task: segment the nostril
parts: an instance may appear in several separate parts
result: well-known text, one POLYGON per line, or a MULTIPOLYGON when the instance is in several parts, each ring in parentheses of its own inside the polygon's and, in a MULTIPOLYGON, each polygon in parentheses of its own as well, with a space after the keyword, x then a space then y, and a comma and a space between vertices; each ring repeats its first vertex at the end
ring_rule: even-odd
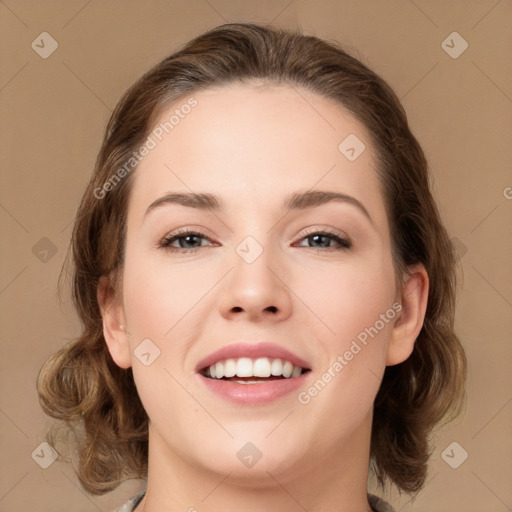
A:
POLYGON ((271 306, 265 309, 272 311, 270 312, 275 313, 277 312, 277 308, 275 306, 271 306))

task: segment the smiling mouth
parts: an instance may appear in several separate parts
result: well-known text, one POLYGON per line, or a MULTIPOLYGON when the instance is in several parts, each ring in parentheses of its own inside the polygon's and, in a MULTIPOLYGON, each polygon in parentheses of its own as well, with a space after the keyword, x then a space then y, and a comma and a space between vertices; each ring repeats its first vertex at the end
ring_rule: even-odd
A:
POLYGON ((199 373, 209 379, 235 382, 241 384, 254 384, 267 382, 275 380, 281 380, 297 378, 303 374, 310 371, 310 369, 294 365, 285 359, 264 357, 256 358, 240 357, 242 358, 232 358, 221 360, 215 363, 202 369, 199 373))

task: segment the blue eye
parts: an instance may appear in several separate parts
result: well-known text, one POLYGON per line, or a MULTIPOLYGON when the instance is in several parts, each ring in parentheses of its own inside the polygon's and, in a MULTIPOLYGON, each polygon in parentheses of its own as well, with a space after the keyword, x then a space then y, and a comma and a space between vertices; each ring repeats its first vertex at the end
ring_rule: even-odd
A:
MULTIPOLYGON (((321 244, 315 247, 309 246, 314 249, 325 250, 329 251, 336 250, 350 249, 352 246, 351 242, 347 239, 341 237, 337 234, 333 232, 323 231, 309 233, 301 239, 307 241, 312 244, 321 244), (334 241, 336 245, 334 246, 330 243, 334 241)), ((305 246, 301 244, 300 246, 305 246)))
MULTIPOLYGON (((212 241, 201 232, 184 229, 165 238, 159 243, 160 247, 174 252, 187 253, 195 253, 200 247, 216 245, 212 243, 206 244, 201 243, 206 240, 212 241), (177 241, 178 245, 174 245, 177 241)), ((310 244, 319 244, 318 246, 298 244, 299 247, 308 247, 323 252, 346 250, 352 247, 350 240, 343 238, 336 233, 327 231, 314 231, 306 234, 300 241, 306 241, 310 244)))
POLYGON ((184 230, 163 239, 160 243, 161 247, 180 252, 195 252, 197 248, 202 246, 201 240, 209 240, 203 233, 188 230, 184 230), (178 243, 178 247, 171 245, 177 241, 178 243))

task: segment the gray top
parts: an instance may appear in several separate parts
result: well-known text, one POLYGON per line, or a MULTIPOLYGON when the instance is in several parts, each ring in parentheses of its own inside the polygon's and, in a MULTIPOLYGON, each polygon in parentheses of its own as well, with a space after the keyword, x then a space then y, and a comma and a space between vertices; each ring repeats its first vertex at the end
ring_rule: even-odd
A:
POLYGON ((124 504, 115 511, 116 512, 133 512, 133 511, 137 505, 141 502, 144 496, 146 491, 144 490, 135 496, 131 498, 124 504))
MULTIPOLYGON (((387 503, 381 499, 373 495, 368 494, 368 499, 369 503, 372 508, 373 512, 395 512, 393 508, 387 503)), ((145 491, 141 491, 140 493, 130 499, 114 512, 133 512, 135 508, 142 500, 145 494, 145 491)))

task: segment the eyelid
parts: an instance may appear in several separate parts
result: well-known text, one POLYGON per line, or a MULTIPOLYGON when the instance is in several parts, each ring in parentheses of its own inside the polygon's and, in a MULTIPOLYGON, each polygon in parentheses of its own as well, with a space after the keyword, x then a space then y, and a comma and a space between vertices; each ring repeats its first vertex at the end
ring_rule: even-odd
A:
POLYGON ((342 238, 351 243, 352 243, 351 237, 344 231, 328 226, 324 226, 318 225, 320 226, 309 227, 300 232, 299 237, 302 238, 309 236, 313 234, 321 233, 329 235, 334 235, 338 237, 342 238))
POLYGON ((208 238, 213 240, 215 238, 211 232, 206 228, 201 226, 189 225, 185 225, 172 230, 167 233, 164 238, 168 238, 176 236, 181 235, 192 233, 200 235, 204 237, 204 238, 208 238))
POLYGON ((321 232, 322 233, 336 235, 340 237, 346 238, 347 240, 351 240, 347 233, 341 230, 327 226, 322 227, 320 226, 310 227, 306 228, 298 235, 302 238, 309 235, 314 234, 321 232))

